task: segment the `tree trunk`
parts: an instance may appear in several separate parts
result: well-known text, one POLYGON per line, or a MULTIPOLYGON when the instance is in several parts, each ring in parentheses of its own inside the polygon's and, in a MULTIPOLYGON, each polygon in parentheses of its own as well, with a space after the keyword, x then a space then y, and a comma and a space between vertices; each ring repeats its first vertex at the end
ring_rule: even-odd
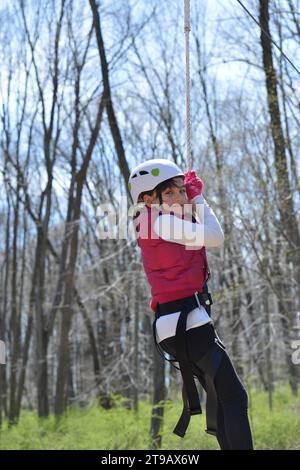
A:
POLYGON ((107 112, 110 129, 118 158, 120 171, 123 177, 128 194, 130 196, 128 188, 128 182, 130 173, 125 154, 123 143, 114 108, 112 100, 108 66, 102 33, 99 13, 96 0, 90 0, 90 4, 93 16, 93 20, 100 59, 104 91, 104 101, 107 112))
POLYGON ((165 363, 164 359, 160 356, 154 345, 153 346, 154 365, 153 370, 153 384, 154 388, 153 399, 153 404, 151 422, 151 449, 159 449, 161 446, 161 430, 163 425, 164 407, 163 403, 162 403, 165 399, 165 363))
MULTIPOLYGON (((277 88, 278 87, 276 73, 273 63, 272 48, 269 23, 269 0, 260 0, 260 6, 259 17, 261 29, 261 42, 263 62, 266 83, 268 106, 272 136, 274 145, 275 168, 277 179, 277 188, 279 205, 280 223, 281 230, 286 234, 291 254, 290 259, 286 260, 292 262, 296 276, 296 280, 299 275, 300 265, 300 241, 299 228, 294 209, 293 196, 290 186, 285 148, 285 141, 281 121, 277 88)), ((295 320, 295 311, 288 309, 288 317, 284 323, 284 337, 289 339, 292 326, 295 320)), ((292 362, 289 358, 289 367, 291 375, 290 381, 293 394, 297 394, 297 379, 292 362)), ((281 289, 282 295, 280 295, 279 306, 281 305, 284 294, 281 289)), ((291 344, 288 340, 285 347, 290 351, 291 344)))
POLYGON ((14 209, 13 235, 12 250, 12 267, 11 290, 11 319, 10 323, 11 339, 11 363, 10 386, 9 409, 9 423, 14 425, 16 417, 16 397, 17 385, 18 363, 19 354, 20 334, 20 317, 17 302, 17 275, 18 263, 17 261, 18 257, 17 242, 18 238, 19 216, 19 200, 20 188, 18 184, 16 195, 16 203, 14 209))
POLYGON ((292 191, 290 186, 286 153, 286 148, 280 113, 278 94, 277 90, 278 86, 276 72, 273 64, 272 45, 270 37, 269 18, 269 0, 260 0, 260 23, 261 27, 267 34, 261 33, 261 42, 267 93, 269 115, 270 117, 271 131, 274 144, 275 160, 275 167, 277 178, 277 186, 279 202, 279 209, 282 229, 286 233, 292 254, 290 260, 293 263, 296 273, 299 273, 300 265, 300 237, 298 224, 294 208, 292 191))
POLYGON ((136 413, 138 411, 139 393, 139 307, 137 297, 137 288, 135 274, 134 272, 131 278, 132 285, 131 289, 132 295, 131 295, 129 308, 133 311, 133 319, 134 323, 133 328, 133 340, 134 344, 133 363, 133 375, 134 379, 133 392, 133 407, 136 413))
POLYGON ((81 312, 87 331, 90 343, 92 354, 94 370, 94 373, 96 385, 100 393, 101 384, 100 379, 100 369, 99 354, 98 350, 96 337, 94 333, 94 329, 85 307, 76 288, 75 289, 75 294, 76 300, 81 312))
POLYGON ((36 334, 36 358, 37 362, 36 366, 37 376, 37 388, 38 410, 39 417, 46 417, 49 413, 48 388, 48 368, 47 359, 48 335, 45 329, 45 314, 44 310, 45 290, 45 267, 46 245, 46 240, 47 234, 45 230, 47 231, 46 225, 43 223, 44 229, 40 225, 37 229, 38 234, 37 239, 36 255, 37 271, 37 283, 35 293, 35 300, 36 314, 35 318, 36 334))
POLYGON ((271 325, 271 321, 269 311, 269 303, 268 294, 266 294, 263 299, 263 306, 265 313, 266 322, 265 326, 266 334, 266 364, 267 371, 268 395, 269 409, 272 410, 273 406, 273 393, 274 389, 273 382, 273 373, 272 352, 272 348, 271 325))
MULTIPOLYGON (((62 310, 62 319, 60 340, 57 378, 56 385, 55 408, 55 414, 59 415, 65 411, 67 374, 69 363, 69 333, 71 325, 73 298, 75 294, 75 282, 74 282, 76 262, 78 253, 78 239, 81 211, 82 193, 88 168, 99 132, 102 120, 104 96, 103 94, 99 102, 95 124, 92 130, 88 146, 81 166, 78 172, 75 175, 76 155, 77 147, 73 144, 72 157, 72 168, 73 172, 72 179, 75 183, 75 187, 73 190, 73 182, 71 182, 68 215, 71 220, 66 222, 69 227, 69 260, 66 266, 66 271, 64 275, 64 296, 62 310), (75 198, 71 196, 75 190, 75 198)), ((77 133, 74 138, 75 143, 77 139, 77 133)))
POLYGON ((18 383, 17 398, 16 415, 19 419, 21 409, 22 397, 24 389, 26 370, 29 354, 30 343, 32 334, 33 322, 33 317, 31 313, 29 315, 27 328, 25 336, 24 344, 22 354, 22 362, 20 374, 18 383))
MULTIPOLYGON (((0 339, 5 342, 7 337, 6 332, 6 318, 8 295, 9 274, 10 260, 10 201, 7 193, 7 213, 5 235, 5 256, 4 263, 5 267, 4 276, 3 298, 1 298, 0 313, 0 339)), ((2 417, 8 415, 7 404, 7 380, 6 369, 3 365, 0 368, 0 421, 2 421, 2 417)))

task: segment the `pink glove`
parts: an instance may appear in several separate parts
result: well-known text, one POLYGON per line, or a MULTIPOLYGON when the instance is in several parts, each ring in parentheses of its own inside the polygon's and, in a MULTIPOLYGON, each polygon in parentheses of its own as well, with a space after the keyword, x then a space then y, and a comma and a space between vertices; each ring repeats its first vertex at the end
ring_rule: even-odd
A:
POLYGON ((191 200, 195 197, 202 194, 203 182, 197 175, 195 171, 196 170, 188 170, 184 175, 184 183, 186 188, 187 194, 188 199, 191 200))

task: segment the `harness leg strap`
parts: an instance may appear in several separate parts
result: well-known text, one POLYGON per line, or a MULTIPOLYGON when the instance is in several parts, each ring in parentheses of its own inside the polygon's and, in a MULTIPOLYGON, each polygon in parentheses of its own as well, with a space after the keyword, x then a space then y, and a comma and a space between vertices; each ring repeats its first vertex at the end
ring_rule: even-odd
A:
POLYGON ((201 414, 202 412, 198 391, 194 379, 194 377, 190 362, 187 354, 186 341, 186 327, 187 317, 190 310, 188 308, 182 310, 178 320, 175 339, 176 349, 176 354, 179 365, 183 381, 183 399, 184 405, 182 414, 173 432, 182 438, 184 436, 190 420, 190 415, 201 414))
POLYGON ((187 428, 188 428, 190 421, 191 413, 190 415, 188 401, 186 391, 184 385, 182 387, 182 397, 184 406, 183 407, 182 413, 178 422, 173 431, 173 433, 179 436, 180 437, 184 437, 187 428))
POLYGON ((225 348, 223 344, 215 337, 215 343, 205 355, 198 361, 195 364, 201 371, 204 375, 205 379, 207 399, 206 400, 206 420, 207 426, 206 433, 216 436, 217 432, 217 417, 218 401, 214 381, 215 376, 218 370, 225 352, 225 348))

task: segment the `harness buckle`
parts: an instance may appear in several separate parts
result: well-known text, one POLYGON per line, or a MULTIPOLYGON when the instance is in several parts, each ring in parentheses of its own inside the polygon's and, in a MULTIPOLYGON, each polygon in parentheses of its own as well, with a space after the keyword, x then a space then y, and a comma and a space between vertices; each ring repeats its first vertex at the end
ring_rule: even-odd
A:
POLYGON ((197 304, 199 308, 202 306, 205 308, 207 308, 211 306, 213 304, 211 296, 209 292, 199 293, 197 290, 194 294, 197 304), (201 300, 200 300, 198 296, 202 297, 201 298, 201 300), (201 301, 202 299, 202 303, 201 301))

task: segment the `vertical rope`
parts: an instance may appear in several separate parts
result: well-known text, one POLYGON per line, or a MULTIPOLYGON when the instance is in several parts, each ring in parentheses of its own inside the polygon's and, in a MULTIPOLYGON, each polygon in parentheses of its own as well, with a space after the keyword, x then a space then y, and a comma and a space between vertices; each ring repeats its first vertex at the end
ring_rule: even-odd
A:
POLYGON ((186 121, 185 125, 186 135, 186 160, 188 169, 192 169, 192 146, 191 123, 190 96, 190 66, 189 43, 189 33, 191 29, 190 22, 190 0, 184 0, 184 22, 185 44, 185 74, 186 96, 186 121))

